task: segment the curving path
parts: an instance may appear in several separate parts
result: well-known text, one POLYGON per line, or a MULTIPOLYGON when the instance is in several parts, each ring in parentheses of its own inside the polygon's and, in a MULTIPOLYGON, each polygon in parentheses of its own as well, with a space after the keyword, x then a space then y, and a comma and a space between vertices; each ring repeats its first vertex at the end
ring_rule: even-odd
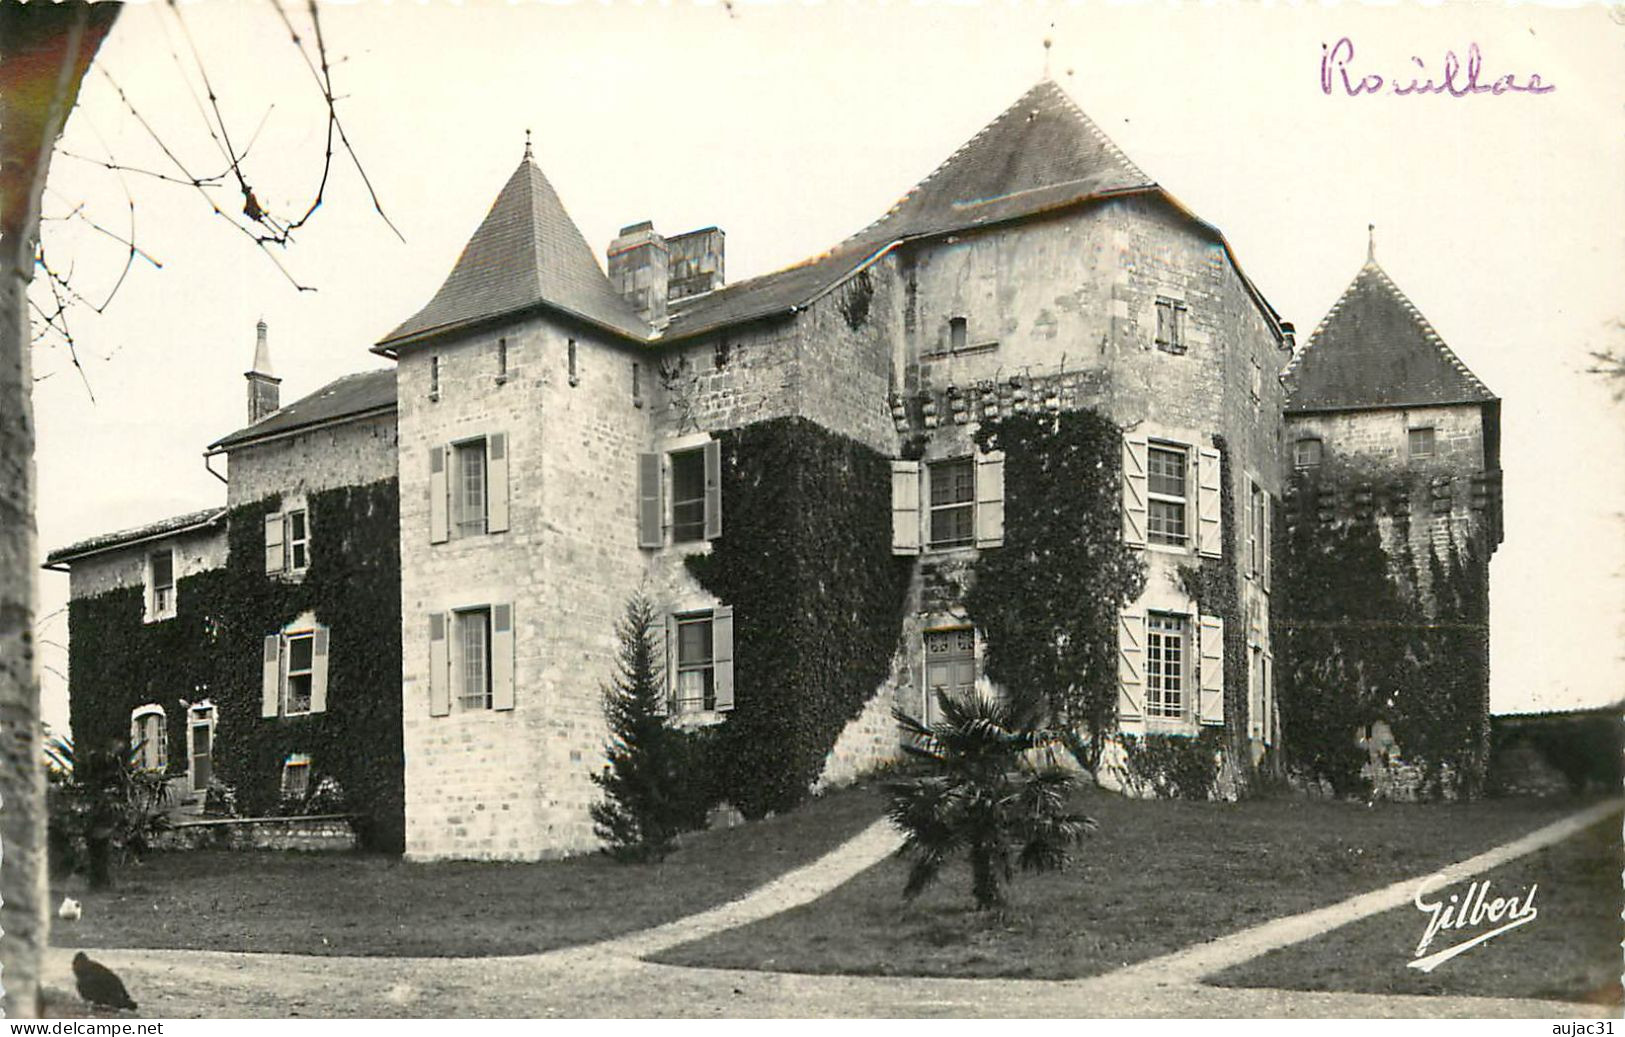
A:
MULTIPOLYGON (((1552 1017, 1583 1018, 1607 1015, 1602 1006, 1531 1000, 1331 993, 1204 987, 1200 977, 1408 901, 1419 879, 1408 880, 1325 908, 1278 920, 1099 977, 1069 981, 828 976, 680 967, 647 963, 639 957, 810 902, 891 853, 900 840, 882 820, 827 855, 733 902, 659 927, 590 945, 528 956, 489 958, 360 958, 194 951, 97 950, 94 956, 121 973, 148 1017, 342 1016, 653 1017, 1552 1017)), ((1454 880, 1467 877, 1565 839, 1625 805, 1617 801, 1597 805, 1447 869, 1454 880)), ((71 949, 51 948, 44 976, 50 985, 72 991, 71 949)))

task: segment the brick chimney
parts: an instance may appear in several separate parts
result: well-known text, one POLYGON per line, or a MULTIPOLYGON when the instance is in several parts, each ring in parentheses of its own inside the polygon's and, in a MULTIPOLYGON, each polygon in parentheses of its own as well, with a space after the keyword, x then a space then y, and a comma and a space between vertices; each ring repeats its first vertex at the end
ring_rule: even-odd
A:
POLYGON ((655 231, 650 220, 621 228, 620 234, 610 243, 607 255, 609 280, 619 294, 653 327, 663 327, 667 322, 669 250, 666 240, 655 231))
POLYGON ((688 232, 667 239, 669 254, 669 280, 668 299, 673 302, 720 288, 724 285, 724 232, 714 226, 688 232))
POLYGON ((280 386, 281 379, 272 374, 267 337, 267 324, 261 319, 256 325, 256 344, 252 368, 244 374, 248 384, 247 399, 248 421, 251 425, 279 408, 280 386))

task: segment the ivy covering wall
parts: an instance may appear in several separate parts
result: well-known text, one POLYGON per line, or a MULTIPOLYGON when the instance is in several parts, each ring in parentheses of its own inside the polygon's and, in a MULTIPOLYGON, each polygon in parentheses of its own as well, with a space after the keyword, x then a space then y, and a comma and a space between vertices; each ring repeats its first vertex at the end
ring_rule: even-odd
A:
POLYGON ((226 567, 180 580, 175 619, 144 624, 142 587, 121 589, 70 603, 71 629, 96 633, 73 638, 70 653, 73 728, 77 742, 92 746, 127 737, 130 709, 147 702, 159 702, 170 716, 170 771, 185 774, 185 714, 178 700, 213 699, 217 720, 213 760, 214 775, 235 789, 239 811, 246 815, 275 813, 280 805, 282 764, 293 752, 311 756, 311 788, 328 776, 338 783, 357 819, 358 836, 365 847, 392 852, 404 849, 398 488, 394 479, 310 494, 307 504, 311 532, 309 569, 296 581, 264 573, 264 518, 280 507, 276 497, 241 506, 227 513, 228 559, 226 567), (307 611, 330 630, 327 710, 302 717, 261 717, 262 641, 307 611))
POLYGON ((736 705, 722 725, 697 735, 710 784, 709 799, 730 801, 749 818, 788 809, 804 799, 840 734, 887 678, 898 643, 911 560, 891 553, 889 460, 875 451, 801 418, 790 416, 719 433, 722 455, 721 490, 724 532, 708 554, 690 556, 685 563, 702 588, 734 607, 736 705))
MULTIPOLYGON (((1423 562, 1430 576, 1424 594, 1418 564, 1407 547, 1386 548, 1374 513, 1352 516, 1318 515, 1307 506, 1276 526, 1277 600, 1273 620, 1282 733, 1291 772, 1327 784, 1339 795, 1369 793, 1368 752, 1357 739, 1379 719, 1390 725, 1404 762, 1421 767, 1421 792, 1438 794, 1448 782, 1456 791, 1471 795, 1481 788, 1488 751, 1487 567, 1472 544, 1451 542, 1442 555, 1433 550, 1423 562)), ((1310 502, 1316 497, 1314 481, 1301 475, 1295 499, 1310 502)))
POLYGON ((1096 768, 1104 735, 1115 727, 1118 697, 1118 614, 1145 586, 1145 562, 1122 542, 1121 433, 1115 424, 1092 410, 1049 414, 1018 414, 980 425, 975 438, 981 449, 1004 451, 1004 546, 980 552, 965 605, 986 643, 985 674, 1012 694, 1040 696, 1063 727, 1088 732, 1088 744, 1078 746, 1087 767, 1096 768))

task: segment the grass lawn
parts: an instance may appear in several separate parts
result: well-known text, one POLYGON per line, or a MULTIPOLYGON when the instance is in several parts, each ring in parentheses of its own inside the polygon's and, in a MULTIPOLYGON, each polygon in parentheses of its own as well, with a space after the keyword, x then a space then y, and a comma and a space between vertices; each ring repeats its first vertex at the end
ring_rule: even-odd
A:
MULTIPOLYGON (((1486 873, 1490 897, 1522 896, 1535 883, 1536 919, 1468 950, 1426 974, 1408 967, 1429 917, 1411 904, 1347 925, 1310 941, 1283 948, 1209 978, 1216 985, 1282 987, 1301 990, 1544 998, 1618 1005, 1621 1001, 1620 948, 1622 907, 1620 819, 1614 816, 1559 844, 1486 873)), ((1437 933, 1426 953, 1441 951, 1496 926, 1489 923, 1437 933)), ((1440 897, 1430 890, 1429 900, 1448 900, 1450 893, 1466 896, 1468 882, 1448 886, 1440 897)))
POLYGON ((1095 975, 1286 915, 1319 907, 1467 857, 1564 816, 1585 804, 1574 799, 1376 805, 1291 799, 1258 800, 1233 804, 1129 800, 1092 789, 1079 793, 1080 807, 1101 823, 1066 873, 1016 877, 1012 906, 998 919, 972 912, 968 865, 949 867, 938 885, 910 904, 901 901, 907 865, 895 859, 882 862, 818 901, 763 921, 672 949, 653 959, 674 964, 871 975, 1062 978, 1095 975))
POLYGON ((53 923, 53 943, 73 947, 139 947, 390 956, 461 956, 523 954, 594 941, 660 924, 732 900, 785 872, 824 854, 883 815, 880 791, 859 787, 828 794, 783 817, 691 836, 662 864, 624 865, 600 855, 524 864, 466 862, 408 863, 383 855, 207 851, 160 853, 119 873, 112 891, 88 891, 77 877, 53 890, 53 904, 66 892, 84 902, 81 921, 53 923))

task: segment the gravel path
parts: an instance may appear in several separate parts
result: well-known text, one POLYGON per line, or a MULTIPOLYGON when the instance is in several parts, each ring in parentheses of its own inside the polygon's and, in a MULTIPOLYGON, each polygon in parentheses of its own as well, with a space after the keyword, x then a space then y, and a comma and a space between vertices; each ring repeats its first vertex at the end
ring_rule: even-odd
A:
MULTIPOLYGON (((930 1017, 1596 1017, 1608 1014, 1602 1006, 1531 1000, 1400 996, 1207 987, 1199 977, 1408 900, 1416 879, 1095 978, 1063 981, 822 976, 667 966, 638 960, 646 955, 809 902, 894 851, 899 840, 885 822, 878 822, 826 857, 797 869, 738 901, 657 928, 592 945, 529 956, 473 959, 320 957, 199 951, 97 950, 93 956, 121 973, 145 1016, 156 1017, 930 1017)), ((1594 807, 1446 870, 1459 879, 1556 842, 1622 807, 1618 801, 1594 807)), ((52 948, 46 955, 46 982, 72 991, 71 948, 52 948)))

